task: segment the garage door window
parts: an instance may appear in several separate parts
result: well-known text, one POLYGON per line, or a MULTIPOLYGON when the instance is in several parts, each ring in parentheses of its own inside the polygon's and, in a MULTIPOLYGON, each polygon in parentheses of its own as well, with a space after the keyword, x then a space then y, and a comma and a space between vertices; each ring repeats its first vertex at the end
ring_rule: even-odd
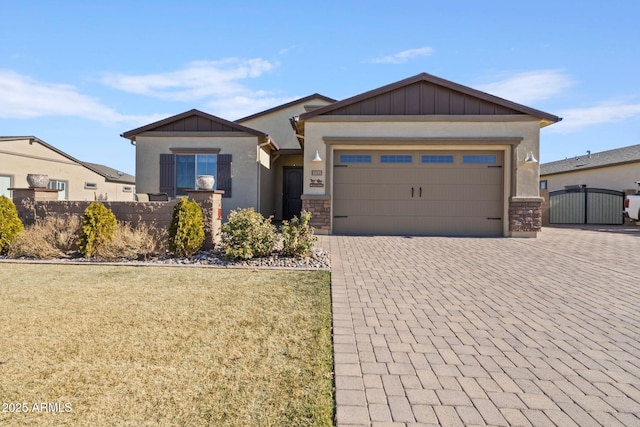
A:
POLYGON ((382 155, 381 158, 381 163, 412 163, 412 156, 410 155, 382 155))
POLYGON ((340 163, 371 163, 371 156, 369 155, 340 155, 340 163))
POLYGON ((422 163, 453 163, 454 157, 451 155, 423 155, 421 159, 422 163))
POLYGON ((466 163, 474 163, 491 164, 496 162, 496 156, 494 155, 465 155, 463 158, 463 162, 466 163))

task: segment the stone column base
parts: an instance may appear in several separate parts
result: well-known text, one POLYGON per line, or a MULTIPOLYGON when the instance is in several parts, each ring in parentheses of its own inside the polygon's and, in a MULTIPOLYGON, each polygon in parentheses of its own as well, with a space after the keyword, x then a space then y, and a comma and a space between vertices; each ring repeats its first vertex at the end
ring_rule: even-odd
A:
POLYGON ((329 195, 301 195, 302 203, 302 210, 310 212, 312 216, 309 224, 315 229, 315 234, 329 234, 331 230, 331 199, 329 195))
POLYGON ((225 191, 217 190, 187 190, 188 198, 194 200, 199 204, 203 211, 205 235, 204 249, 211 249, 221 242, 222 209, 222 196, 225 191))
POLYGON ((544 199, 540 197, 511 197, 509 205, 509 229, 511 237, 536 237, 537 233, 542 230, 542 203, 544 199))

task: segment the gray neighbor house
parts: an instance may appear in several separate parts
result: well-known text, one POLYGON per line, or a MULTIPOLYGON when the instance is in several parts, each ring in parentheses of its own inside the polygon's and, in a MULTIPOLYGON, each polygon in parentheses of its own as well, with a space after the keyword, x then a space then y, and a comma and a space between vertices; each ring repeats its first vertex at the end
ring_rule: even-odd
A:
POLYGON ((194 109, 121 134, 136 146, 136 188, 139 193, 163 192, 178 198, 187 188, 194 188, 197 174, 216 175, 216 189, 225 191, 223 202, 224 218, 232 209, 250 207, 277 220, 290 218, 304 209, 313 213, 312 224, 319 234, 342 233, 534 237, 540 229, 542 199, 539 192, 539 165, 529 159, 539 156, 540 129, 559 121, 559 117, 424 73, 338 101, 317 93, 232 122, 194 109))
POLYGON ((638 188, 636 182, 640 180, 640 144, 599 152, 587 152, 582 155, 540 165, 540 180, 541 190, 548 200, 544 207, 544 224, 621 224, 625 221, 622 216, 624 198, 625 194, 635 193, 638 188))

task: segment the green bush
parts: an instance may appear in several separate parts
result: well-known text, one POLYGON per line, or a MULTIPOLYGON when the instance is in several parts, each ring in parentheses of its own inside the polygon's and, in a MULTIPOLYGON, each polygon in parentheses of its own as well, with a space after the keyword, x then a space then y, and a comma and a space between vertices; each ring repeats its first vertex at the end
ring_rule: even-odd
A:
POLYGON ((107 207, 100 203, 92 202, 85 210, 83 217, 83 223, 81 229, 80 238, 78 242, 80 253, 83 257, 88 258, 93 257, 100 246, 113 238, 117 225, 117 221, 115 215, 107 207))
POLYGON ((271 217, 265 218, 259 213, 252 208, 233 210, 229 215, 228 222, 222 225, 222 241, 224 246, 225 256, 228 259, 248 259, 268 256, 273 250, 275 243, 275 228, 271 223, 271 217))
POLYGON ((203 214, 201 209, 196 201, 182 198, 174 208, 172 220, 169 232, 169 248, 172 253, 179 257, 189 257, 196 253, 202 247, 205 238, 203 214))
POLYGON ((6 254, 8 251, 11 244, 20 233, 24 231, 24 226, 19 217, 15 204, 5 196, 0 196, 0 254, 6 254))
POLYGON ((302 211, 300 217, 295 217, 290 221, 283 221, 282 229, 283 245, 283 254, 287 256, 296 257, 305 257, 310 255, 313 245, 317 238, 314 234, 314 230, 309 224, 311 217, 311 212, 302 211))

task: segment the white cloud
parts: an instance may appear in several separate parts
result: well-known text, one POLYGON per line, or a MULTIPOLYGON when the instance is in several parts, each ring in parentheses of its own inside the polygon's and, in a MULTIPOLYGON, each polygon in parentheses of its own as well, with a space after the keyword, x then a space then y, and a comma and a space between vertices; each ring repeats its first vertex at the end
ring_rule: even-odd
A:
POLYGON ((569 77, 559 70, 536 70, 517 74, 506 77, 499 81, 475 86, 477 89, 499 97, 523 104, 527 104, 538 101, 547 99, 559 93, 566 88, 571 86, 573 82, 569 77))
POLYGON ((220 117, 231 120, 236 120, 300 98, 301 97, 275 97, 265 96, 261 97, 249 96, 235 96, 233 97, 212 101, 207 104, 208 111, 220 117))
POLYGON ((424 47, 418 48, 405 50, 392 55, 384 56, 372 59, 367 62, 378 63, 396 64, 405 63, 412 59, 419 57, 429 56, 433 54, 434 49, 430 47, 424 47))
POLYGON ((563 120, 550 128, 550 130, 559 133, 568 133, 588 126, 621 121, 640 116, 640 104, 626 103, 615 101, 605 101, 591 107, 569 109, 559 112, 563 120))
POLYGON ((65 84, 42 82, 9 70, 0 70, 0 118, 33 118, 47 116, 74 116, 106 123, 143 123, 153 117, 146 116, 134 116, 122 115, 115 110, 103 104, 97 99, 80 93, 74 86, 65 84))
POLYGON ((107 74, 100 80, 105 84, 123 91, 167 100, 187 102, 199 100, 210 97, 223 98, 232 97, 240 95, 247 96, 251 94, 250 89, 238 82, 244 79, 255 78, 275 68, 279 65, 260 58, 245 60, 230 58, 217 61, 197 61, 189 63, 184 68, 174 71, 141 75, 107 74))

